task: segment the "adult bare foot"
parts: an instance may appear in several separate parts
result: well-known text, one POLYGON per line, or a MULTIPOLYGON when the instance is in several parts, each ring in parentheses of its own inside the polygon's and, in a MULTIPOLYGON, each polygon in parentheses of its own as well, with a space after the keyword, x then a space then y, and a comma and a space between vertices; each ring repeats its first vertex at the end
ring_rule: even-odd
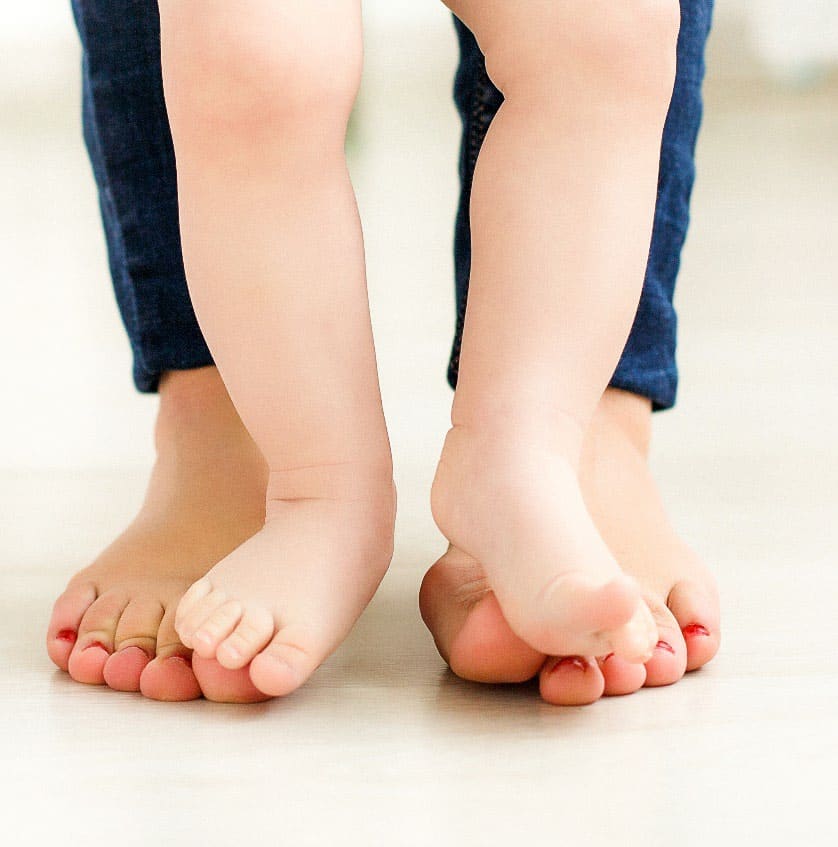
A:
POLYGON ((580 475, 585 503, 598 529, 623 570, 637 581, 656 624, 658 643, 653 655, 645 664, 630 663, 617 656, 548 656, 519 638, 506 622, 481 564, 472 557, 453 547, 427 572, 420 594, 421 611, 442 655, 456 674, 468 679, 485 682, 520 682, 539 675, 543 699, 556 704, 584 704, 606 695, 631 693, 643 686, 668 685, 707 663, 718 650, 720 635, 718 592, 712 575, 675 532, 667 518, 647 462, 652 414, 647 400, 625 392, 609 389, 602 400, 585 438, 580 475))
POLYGON ((246 671, 233 672, 196 657, 193 669, 191 652, 181 641, 174 628, 175 611, 183 593, 221 559, 263 525, 267 467, 236 413, 215 367, 170 373, 162 379, 155 437, 158 456, 140 512, 128 528, 88 567, 76 574, 56 603, 48 629, 47 650, 53 662, 78 682, 108 686, 121 691, 140 691, 152 699, 173 701, 195 699, 203 694, 212 699, 249 701, 265 699, 251 684, 246 671))

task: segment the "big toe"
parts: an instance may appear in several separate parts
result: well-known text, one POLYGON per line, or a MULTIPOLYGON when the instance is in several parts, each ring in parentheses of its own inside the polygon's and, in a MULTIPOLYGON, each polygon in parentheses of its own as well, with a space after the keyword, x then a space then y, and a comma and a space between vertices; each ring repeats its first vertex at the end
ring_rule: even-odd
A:
POLYGON ((687 657, 686 670, 690 671, 698 669, 711 660, 717 654, 720 644, 720 614, 718 594, 713 585, 707 586, 693 580, 682 580, 676 584, 670 592, 667 604, 681 631, 686 644, 687 657))
POLYGON ((250 678, 257 689, 265 694, 277 697, 289 695, 298 688, 307 680, 329 653, 316 637, 299 629, 290 626, 280 629, 265 648, 253 660, 250 665, 250 678))
POLYGON ((263 702, 271 699, 271 695, 263 693, 252 683, 248 667, 234 670, 223 667, 216 659, 207 659, 193 654, 192 669, 205 698, 214 702, 242 704, 263 702))
POLYGON ((513 632, 506 621, 494 594, 489 591, 482 568, 475 560, 452 547, 426 574, 420 592, 420 607, 424 621, 433 635, 438 650, 453 672, 464 679, 488 683, 514 683, 529 680, 537 674, 546 657, 528 645, 513 632))

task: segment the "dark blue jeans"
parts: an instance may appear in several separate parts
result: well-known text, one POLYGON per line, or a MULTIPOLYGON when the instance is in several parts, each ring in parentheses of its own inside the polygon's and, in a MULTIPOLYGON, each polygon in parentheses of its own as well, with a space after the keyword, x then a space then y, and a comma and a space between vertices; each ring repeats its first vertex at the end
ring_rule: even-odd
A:
MULTIPOLYGON (((71 0, 83 46, 83 110, 85 138, 97 183, 115 293, 132 348, 134 381, 139 391, 155 391, 163 372, 212 365, 212 358, 193 314, 183 269, 179 233, 175 161, 162 89, 158 11, 155 0, 71 0)), ((689 202, 695 175, 694 152, 702 111, 701 86, 704 73, 704 49, 710 26, 713 0, 681 0, 682 18, 675 89, 664 132, 654 229, 646 278, 634 325, 611 385, 651 398, 656 410, 674 405, 678 378, 676 363, 676 318, 673 295, 689 219, 689 202)), ((464 124, 459 167, 462 190, 455 232, 457 324, 449 372, 450 385, 456 385, 461 335, 466 306, 470 265, 469 199, 475 164, 483 139, 503 97, 486 75, 484 59, 471 33, 455 20, 461 53, 453 94, 464 124)))

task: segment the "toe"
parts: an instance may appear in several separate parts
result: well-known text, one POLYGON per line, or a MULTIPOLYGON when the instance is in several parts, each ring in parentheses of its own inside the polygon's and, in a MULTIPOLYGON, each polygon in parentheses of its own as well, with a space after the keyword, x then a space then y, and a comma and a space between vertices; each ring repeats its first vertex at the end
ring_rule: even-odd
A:
POLYGON ((132 600, 122 613, 116 630, 113 653, 106 662, 103 672, 104 679, 108 686, 116 690, 125 691, 139 691, 142 671, 155 655, 158 629, 163 615, 163 607, 158 601, 148 600, 132 600))
POLYGON ((292 627, 285 627, 276 634, 264 650, 253 659, 250 666, 250 676, 254 685, 265 694, 273 696, 284 696, 290 694, 306 681, 327 655, 326 651, 312 647, 315 642, 307 633, 292 627))
POLYGON ((169 702, 178 702, 192 700, 201 697, 201 689, 192 668, 190 651, 180 640, 174 627, 175 606, 168 606, 158 627, 155 658, 142 669, 139 682, 141 693, 150 699, 169 702))
POLYGON ((597 661, 604 678, 604 696, 621 696, 636 692, 643 686, 646 680, 646 670, 643 664, 626 661, 613 653, 610 653, 597 661))
POLYGON ((605 687, 604 677, 597 663, 591 659, 578 656, 550 658, 541 670, 539 681, 541 697, 550 704, 567 706, 591 704, 602 697, 605 687))
POLYGON ((251 680, 249 669, 230 670, 223 667, 216 659, 205 659, 193 655, 193 669, 204 695, 207 699, 215 702, 241 704, 264 702, 271 699, 270 695, 264 693, 257 689, 251 680))
POLYGON ((646 678, 645 685, 649 687, 666 686, 674 683, 681 679, 686 669, 687 661, 687 651, 685 642, 677 622, 670 611, 662 602, 655 600, 647 600, 657 628, 657 639, 653 655, 645 664, 646 678))
POLYGON ((194 648, 193 635, 207 619, 217 611, 223 604, 227 602, 228 598, 222 591, 214 590, 187 603, 188 592, 181 601, 176 614, 175 627, 183 644, 190 648, 194 648))
POLYGON ((231 634, 241 619, 243 611, 240 601, 232 600, 224 603, 211 613, 192 635, 193 648, 200 657, 208 659, 215 658, 218 646, 231 634))
POLYGON ((582 572, 570 572, 554 580, 541 593, 541 615, 530 617, 515 628, 527 643, 553 656, 600 655, 613 651, 621 655, 627 647, 620 640, 616 645, 612 636, 626 630, 627 645, 634 645, 631 634, 633 623, 642 604, 640 592, 634 580, 622 574, 604 582, 582 572))
POLYGON ((216 658, 222 666, 230 670, 237 670, 244 667, 269 643, 275 632, 275 623, 272 615, 268 610, 260 607, 246 609, 236 627, 230 634, 218 647, 216 658))
POLYGON ((641 664, 646 662, 653 656, 658 637, 658 631, 653 617, 648 606, 645 602, 640 602, 637 607, 631 619, 625 625, 606 634, 612 651, 619 657, 628 662, 641 664))
POLYGON ((686 645, 687 655, 686 670, 691 671, 701 667, 712 659, 717 653, 720 643, 720 616, 718 595, 714 588, 708 587, 691 580, 682 580, 675 585, 669 595, 667 603, 683 635, 686 645))
POLYGON ((79 682, 99 685, 104 684, 104 667, 114 648, 116 629, 122 613, 128 604, 128 596, 118 592, 109 592, 97 598, 91 605, 83 617, 79 626, 78 637, 68 661, 68 669, 72 678, 79 682))
POLYGON ((544 654, 535 650, 513 633, 506 621, 494 594, 489 594, 472 607, 460 631, 450 645, 449 664, 453 672, 463 678, 484 683, 512 683, 523 682, 536 676, 545 659, 544 654))
POLYGON ((437 648, 454 673, 465 679, 488 683, 509 683, 522 682, 535 677, 547 657, 529 646, 512 631, 505 619, 494 594, 489 591, 483 570, 475 560, 452 547, 425 575, 420 593, 420 607, 424 621, 433 635, 437 648))
POLYGON ((96 588, 91 582, 69 587, 55 602, 47 633, 47 652, 53 662, 62 670, 67 671, 70 656, 78 637, 78 631, 83 617, 97 596, 96 588))

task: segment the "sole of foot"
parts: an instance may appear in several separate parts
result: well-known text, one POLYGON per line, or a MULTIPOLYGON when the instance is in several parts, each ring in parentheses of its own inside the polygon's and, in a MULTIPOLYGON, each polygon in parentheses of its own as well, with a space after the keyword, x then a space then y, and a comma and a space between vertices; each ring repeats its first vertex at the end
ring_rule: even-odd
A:
POLYGON ((175 625, 182 641, 204 661, 216 661, 220 667, 234 673, 248 668, 253 687, 269 697, 287 696, 300 687, 345 638, 372 597, 386 571, 392 556, 395 500, 389 457, 376 462, 307 467, 270 474, 267 519, 263 528, 195 583, 179 603, 175 625))
POLYGON ((89 566, 75 575, 55 604, 47 633, 47 652, 54 663, 78 682, 145 694, 154 700, 181 701, 202 697, 241 703, 266 699, 253 686, 246 671, 232 671, 194 657, 175 631, 175 612, 183 594, 215 564, 263 526, 267 471, 265 463, 240 421, 214 367, 166 374, 161 382, 160 405, 155 436, 158 456, 140 512, 128 528, 89 566))
POLYGON ((719 598, 714 578, 693 551, 678 537, 666 515, 647 462, 651 427, 651 408, 645 399, 610 388, 603 398, 585 438, 579 475, 585 504, 597 528, 624 572, 634 578, 655 627, 653 655, 642 663, 629 661, 612 651, 551 652, 534 648, 509 626, 483 565, 474 557, 452 546, 426 574, 419 597, 422 614, 442 655, 454 673, 466 679, 489 683, 516 683, 539 676, 541 696, 555 705, 585 705, 605 696, 625 695, 646 687, 669 685, 709 662, 718 651, 720 640, 719 598))

